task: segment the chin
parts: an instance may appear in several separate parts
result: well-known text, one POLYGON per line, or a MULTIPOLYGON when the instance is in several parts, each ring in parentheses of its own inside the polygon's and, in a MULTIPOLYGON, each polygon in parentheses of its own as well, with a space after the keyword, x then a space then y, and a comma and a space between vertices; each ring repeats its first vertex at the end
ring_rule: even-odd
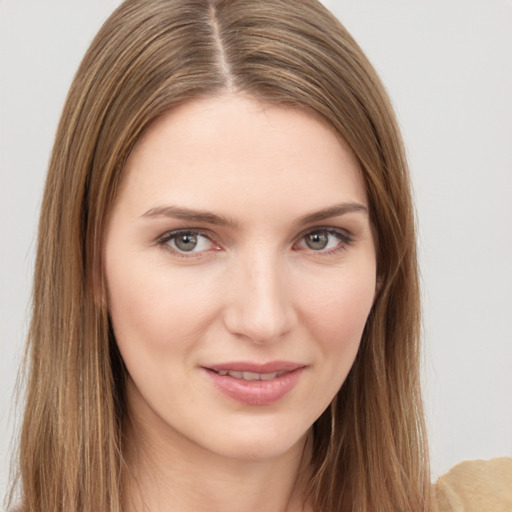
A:
POLYGON ((291 439, 285 435, 258 435, 253 434, 250 436, 231 436, 224 442, 220 442, 215 448, 216 453, 224 458, 242 461, 263 461, 275 459, 290 454, 302 453, 304 444, 308 433, 304 433, 301 437, 291 439))
POLYGON ((225 450, 231 453, 232 458, 252 460, 258 460, 271 459, 299 449, 302 451, 302 448, 308 435, 311 430, 311 426, 308 423, 301 428, 299 421, 293 421, 293 418, 274 418, 274 421, 266 424, 252 420, 252 425, 245 429, 239 429, 235 432, 231 431, 224 445, 225 450))

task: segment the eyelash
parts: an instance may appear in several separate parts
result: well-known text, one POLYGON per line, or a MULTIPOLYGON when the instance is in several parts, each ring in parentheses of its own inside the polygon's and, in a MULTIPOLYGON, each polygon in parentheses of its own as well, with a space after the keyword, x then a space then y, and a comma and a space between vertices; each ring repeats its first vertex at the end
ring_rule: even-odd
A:
MULTIPOLYGON (((206 231, 195 229, 182 229, 171 231, 165 233, 157 239, 157 244, 169 252, 178 257, 187 258, 199 257, 205 251, 193 252, 182 251, 169 245, 172 240, 176 240, 180 236, 200 236, 205 238, 213 244, 215 243, 212 236, 206 231)), ((319 250, 309 249, 313 254, 330 255, 346 250, 354 241, 353 237, 345 230, 338 229, 330 227, 323 227, 319 226, 309 230, 300 235, 294 244, 294 248, 299 242, 303 242, 307 236, 317 233, 330 235, 338 239, 339 243, 335 247, 328 250, 319 250)), ((308 248, 303 249, 308 250, 308 248)))
POLYGON ((182 251, 169 245, 169 242, 178 238, 178 237, 187 235, 192 236, 200 236, 205 238, 212 243, 215 243, 211 235, 206 231, 195 229, 181 229, 164 233, 162 236, 157 239, 157 244, 175 256, 185 258, 190 258, 197 257, 203 252, 190 252, 182 251))
POLYGON ((336 254, 338 252, 346 250, 354 241, 353 237, 345 230, 329 227, 321 227, 315 227, 305 232, 298 237, 298 241, 294 245, 305 240, 306 236, 318 233, 333 236, 337 239, 339 243, 335 247, 328 250, 319 250, 317 251, 310 249, 313 254, 326 255, 336 254))

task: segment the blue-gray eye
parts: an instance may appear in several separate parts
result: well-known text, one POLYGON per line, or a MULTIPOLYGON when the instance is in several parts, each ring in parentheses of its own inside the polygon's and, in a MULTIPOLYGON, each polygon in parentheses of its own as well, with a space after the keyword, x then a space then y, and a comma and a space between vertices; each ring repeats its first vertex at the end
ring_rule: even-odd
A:
POLYGON ((305 243, 307 247, 313 250, 322 250, 326 248, 329 242, 329 237, 336 238, 332 235, 328 235, 330 234, 325 231, 318 231, 307 234, 304 238, 305 243))
POLYGON ((161 237, 158 244, 167 246, 170 250, 176 253, 198 253, 211 250, 216 246, 211 239, 206 235, 196 231, 178 230, 179 231, 170 232, 161 237))
POLYGON ((198 235, 189 233, 183 233, 185 234, 180 234, 171 240, 176 248, 181 251, 188 252, 193 251, 197 247, 198 241, 198 235))
POLYGON ((342 249, 351 244, 352 240, 350 235, 342 230, 332 228, 326 229, 316 229, 307 233, 301 237, 298 247, 304 249, 308 249, 317 252, 331 252, 337 249, 342 249))

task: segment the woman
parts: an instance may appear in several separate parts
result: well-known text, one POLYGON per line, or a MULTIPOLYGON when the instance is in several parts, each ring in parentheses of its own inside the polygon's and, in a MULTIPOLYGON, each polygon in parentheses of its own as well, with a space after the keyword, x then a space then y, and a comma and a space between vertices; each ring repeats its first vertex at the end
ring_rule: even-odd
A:
POLYGON ((334 17, 315 1, 135 1, 125 1, 103 26, 85 56, 72 85, 58 129, 42 207, 34 290, 34 312, 29 338, 29 383, 20 450, 20 491, 23 510, 227 510, 428 510, 430 505, 428 465, 419 387, 418 348, 419 307, 414 228, 407 169, 400 137, 389 102, 376 75, 356 43, 334 17))

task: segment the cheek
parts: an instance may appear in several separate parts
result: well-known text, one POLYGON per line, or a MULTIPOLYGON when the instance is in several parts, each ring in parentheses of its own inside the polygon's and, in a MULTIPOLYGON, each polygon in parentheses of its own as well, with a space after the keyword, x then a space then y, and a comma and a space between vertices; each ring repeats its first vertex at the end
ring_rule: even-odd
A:
POLYGON ((192 279, 186 274, 178 272, 170 273, 168 268, 164 268, 157 263, 152 265, 147 262, 138 263, 132 259, 128 269, 122 268, 129 265, 111 260, 111 265, 107 268, 110 314, 117 342, 125 361, 148 357, 158 360, 167 352, 186 351, 200 336, 206 322, 211 315, 215 304, 215 297, 203 279, 192 279))
POLYGON ((375 279, 371 265, 359 271, 352 266, 344 271, 332 272, 330 278, 323 279, 305 295, 302 311, 302 324, 307 330, 307 337, 313 341, 316 355, 314 359, 316 367, 314 389, 308 396, 308 407, 314 414, 310 421, 314 422, 327 407, 342 386, 352 367, 358 351, 366 322, 373 303, 375 292, 375 279))
POLYGON ((368 316, 372 307, 375 294, 375 277, 371 266, 360 269, 353 269, 349 272, 340 272, 329 280, 323 281, 323 286, 315 288, 307 296, 307 320, 308 330, 315 339, 325 355, 336 359, 355 358, 366 322, 368 316))

